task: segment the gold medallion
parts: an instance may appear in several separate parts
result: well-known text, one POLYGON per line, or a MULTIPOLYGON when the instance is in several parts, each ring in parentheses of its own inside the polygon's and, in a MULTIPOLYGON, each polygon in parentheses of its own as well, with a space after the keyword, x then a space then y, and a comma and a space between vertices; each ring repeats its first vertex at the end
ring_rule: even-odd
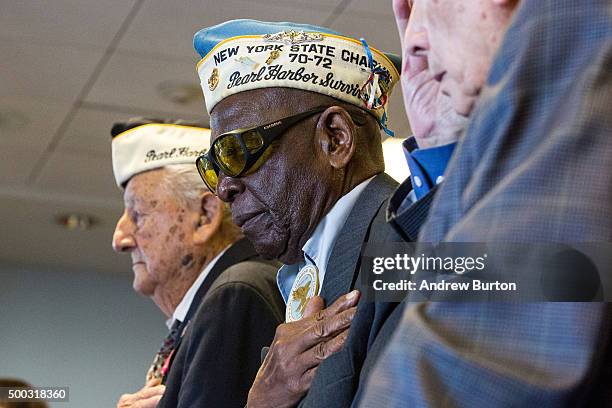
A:
POLYGON ((266 61, 266 64, 270 65, 272 62, 280 56, 280 50, 274 50, 272 51, 271 51, 269 56, 266 61))
POLYGON ((217 68, 214 68, 208 80, 208 83, 210 91, 214 91, 214 90, 217 86, 219 82, 219 72, 217 68))
POLYGON ((291 292, 287 302, 286 313, 286 322, 291 322, 299 320, 303 317, 307 304, 312 298, 318 294, 319 288, 318 270, 316 266, 310 264, 303 267, 299 272, 292 286, 291 292))

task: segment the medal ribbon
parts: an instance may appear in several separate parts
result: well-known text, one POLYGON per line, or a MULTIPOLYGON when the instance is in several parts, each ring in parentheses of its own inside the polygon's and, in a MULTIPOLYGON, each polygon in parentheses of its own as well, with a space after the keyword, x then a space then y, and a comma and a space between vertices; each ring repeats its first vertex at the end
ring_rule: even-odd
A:
POLYGON ((388 119, 386 110, 384 106, 387 100, 388 96, 381 92, 381 96, 377 99, 376 94, 377 87, 378 89, 380 77, 389 80, 389 74, 380 65, 374 66, 374 62, 371 50, 367 42, 364 38, 359 38, 364 47, 368 61, 370 71, 370 75, 367 81, 362 87, 362 93, 366 90, 367 86, 370 85, 370 93, 368 101, 365 106, 369 109, 374 109, 383 108, 383 115, 380 121, 381 128, 390 136, 394 137, 394 132, 387 127, 387 121, 388 119))

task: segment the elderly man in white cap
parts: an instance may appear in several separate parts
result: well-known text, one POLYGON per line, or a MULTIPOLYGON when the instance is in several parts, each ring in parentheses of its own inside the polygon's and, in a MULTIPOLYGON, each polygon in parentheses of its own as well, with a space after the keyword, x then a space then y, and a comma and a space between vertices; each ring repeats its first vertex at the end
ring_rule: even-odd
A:
POLYGON ((115 252, 129 252, 132 259, 135 291, 152 299, 168 319, 169 335, 164 341, 148 373, 146 386, 134 394, 124 394, 117 407, 155 407, 162 398, 161 406, 244 406, 250 385, 259 367, 261 348, 272 340, 276 326, 282 319, 284 305, 277 293, 275 281, 276 266, 258 259, 255 251, 233 223, 227 206, 206 190, 197 173, 194 163, 196 157, 206 151, 210 140, 210 130, 158 120, 135 119, 112 127, 112 152, 114 172, 118 186, 124 190, 125 211, 118 221, 113 239, 115 252))

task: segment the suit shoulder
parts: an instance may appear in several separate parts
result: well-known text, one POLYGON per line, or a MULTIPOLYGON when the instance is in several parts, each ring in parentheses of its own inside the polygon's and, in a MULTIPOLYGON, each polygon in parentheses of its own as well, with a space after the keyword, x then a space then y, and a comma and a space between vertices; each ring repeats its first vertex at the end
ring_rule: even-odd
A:
POLYGON ((234 284, 244 284, 258 288, 263 287, 267 288, 271 284, 276 287, 276 274, 279 267, 273 263, 256 260, 248 260, 233 265, 229 267, 219 275, 213 284, 211 290, 221 285, 234 284))
POLYGON ((256 296, 266 301, 277 308, 277 305, 283 304, 276 282, 276 274, 278 270, 278 266, 274 263, 257 260, 249 260, 232 265, 229 267, 218 276, 211 286, 207 294, 207 298, 219 297, 222 292, 229 291, 239 291, 243 293, 249 292, 252 296, 256 296))
POLYGON ((228 308, 232 308, 231 313, 238 320, 247 316, 246 309, 250 310, 250 315, 259 314, 269 316, 277 324, 282 321, 284 313, 284 304, 276 283, 275 276, 277 269, 275 265, 268 262, 256 260, 247 260, 233 265, 224 270, 215 280, 200 303, 194 319, 194 326, 209 332, 211 326, 223 327, 227 325, 227 321, 218 318, 219 314, 229 312, 228 308))

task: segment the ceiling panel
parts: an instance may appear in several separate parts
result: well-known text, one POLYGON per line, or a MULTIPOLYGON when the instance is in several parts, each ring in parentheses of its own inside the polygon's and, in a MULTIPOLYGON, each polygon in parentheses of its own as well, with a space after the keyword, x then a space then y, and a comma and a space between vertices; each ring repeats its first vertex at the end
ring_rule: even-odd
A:
MULTIPOLYGON (((369 17, 373 20, 387 19, 388 16, 393 20, 392 0, 380 0, 376 1, 368 0, 350 0, 347 7, 344 9, 344 13, 351 13, 355 15, 360 15, 363 17, 369 17)), ((372 22, 368 26, 373 27, 372 22)))
POLYGON ((30 43, 64 45, 73 44, 106 47, 116 33, 123 21, 134 4, 136 0, 114 0, 94 1, 72 0, 15 0, 2 2, 0 17, 0 37, 19 38, 25 39, 30 43))
POLYGON ((170 60, 161 60, 146 56, 136 56, 123 52, 116 52, 111 58, 86 99, 87 103, 101 104, 145 111, 165 111, 179 116, 183 113, 191 115, 205 115, 202 93, 194 64, 188 61, 170 60), (177 84, 189 87, 194 97, 193 101, 183 104, 178 104, 163 98, 158 89, 163 84, 177 84))
POLYGON ((295 8, 315 8, 321 10, 334 10, 343 0, 310 0, 307 2, 296 0, 237 0, 243 3, 247 3, 252 4, 254 8, 266 10, 267 9, 275 9, 282 6, 286 7, 287 6, 295 8))
POLYGON ((108 200, 109 205, 119 202, 121 196, 114 180, 110 158, 89 155, 84 153, 69 153, 56 151, 50 154, 49 158, 45 163, 34 185, 36 189, 42 192, 51 192, 63 194, 101 198, 108 200))
POLYGON ((338 31, 347 36, 358 39, 362 37, 366 39, 369 45, 386 52, 390 52, 401 55, 400 41, 392 14, 390 16, 378 15, 369 15, 366 13, 356 13, 351 11, 351 5, 349 5, 345 11, 331 24, 330 28, 338 31))
POLYGON ((188 59, 195 62, 199 59, 192 45, 193 36, 199 29, 233 19, 245 18, 269 21, 289 21, 316 24, 320 25, 328 18, 340 0, 317 0, 313 1, 281 0, 261 1, 245 0, 226 0, 221 2, 210 0, 188 0, 180 2, 180 7, 174 2, 163 0, 147 0, 119 44, 119 48, 137 53, 152 53, 188 59))
POLYGON ((111 141, 110 130, 113 124, 120 121, 125 121, 133 117, 141 117, 167 119, 183 119, 197 121, 196 115, 189 115, 183 114, 179 115, 156 111, 115 109, 110 109, 106 106, 85 103, 83 107, 79 108, 77 112, 57 146, 57 151, 66 153, 81 152, 102 157, 110 160, 110 143, 111 141))
POLYGON ((89 155, 100 156, 110 161, 110 130, 114 122, 121 120, 126 119, 126 115, 113 112, 84 108, 80 108, 77 112, 63 136, 57 147, 56 151, 69 154, 87 153, 89 155))
POLYGON ((73 204, 60 204, 46 200, 4 197, 0 198, 0 221, 2 225, 2 233, 0 237, 0 260, 18 264, 77 268, 82 271, 95 269, 101 271, 127 274, 131 274, 129 257, 114 254, 111 248, 111 241, 115 223, 120 214, 120 210, 86 207, 73 204), (84 213, 93 216, 97 221, 89 231, 71 231, 59 226, 55 221, 57 216, 68 213, 84 213))
POLYGON ((9 186, 16 186, 23 185, 26 181, 32 169, 41 155, 41 148, 4 147, 0 149, 0 187, 9 186))
POLYGON ((102 52, 69 46, 63 46, 32 44, 27 44, 4 38, 0 38, 0 54, 7 63, 3 63, 3 72, 0 78, 0 88, 3 96, 25 96, 42 98, 66 102, 71 102, 75 100, 79 92, 90 76, 95 66, 102 56, 102 52))
POLYGON ((71 103, 63 101, 56 101, 24 96, 10 96, 0 95, 0 147, 18 146, 31 148, 36 151, 40 152, 47 146, 66 115, 70 111, 71 103))

